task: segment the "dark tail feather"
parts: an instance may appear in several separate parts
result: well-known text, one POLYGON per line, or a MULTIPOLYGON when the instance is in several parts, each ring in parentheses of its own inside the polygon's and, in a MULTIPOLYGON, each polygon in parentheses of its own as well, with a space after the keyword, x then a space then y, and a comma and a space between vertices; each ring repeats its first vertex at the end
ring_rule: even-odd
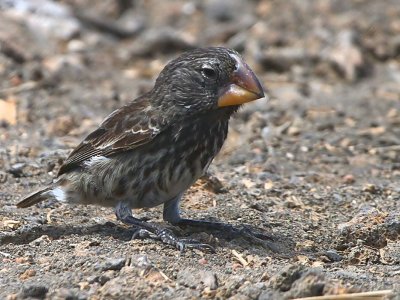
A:
POLYGON ((52 187, 48 187, 44 189, 36 192, 28 196, 18 203, 17 204, 16 206, 19 208, 24 208, 29 207, 35 204, 45 200, 49 198, 48 191, 49 191, 53 188, 52 187))

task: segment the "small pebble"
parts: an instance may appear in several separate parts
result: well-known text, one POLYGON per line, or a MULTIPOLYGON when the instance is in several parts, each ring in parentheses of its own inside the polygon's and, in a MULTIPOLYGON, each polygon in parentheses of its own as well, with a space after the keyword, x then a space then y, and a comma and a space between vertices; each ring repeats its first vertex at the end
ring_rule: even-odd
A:
POLYGON ((200 258, 198 262, 203 265, 209 264, 208 263, 208 262, 205 258, 201 258, 201 260, 200 258))
POLYGON ((36 275, 36 271, 32 269, 29 269, 27 270, 19 276, 20 281, 21 280, 25 280, 36 275))
POLYGON ((368 192, 372 194, 374 194, 378 192, 378 189, 376 185, 372 184, 367 184, 363 187, 363 191, 368 192))
POLYGON ((341 261, 343 259, 341 255, 335 250, 329 250, 324 253, 330 260, 330 261, 335 262, 341 261))
POLYGON ((343 177, 343 182, 347 184, 351 184, 355 182, 355 178, 352 174, 348 174, 344 176, 343 177))

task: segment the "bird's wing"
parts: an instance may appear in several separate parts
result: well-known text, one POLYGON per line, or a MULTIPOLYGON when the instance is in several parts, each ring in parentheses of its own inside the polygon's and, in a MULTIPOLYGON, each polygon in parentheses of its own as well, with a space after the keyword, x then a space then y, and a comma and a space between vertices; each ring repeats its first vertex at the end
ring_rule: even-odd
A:
POLYGON ((107 117, 97 129, 91 133, 74 149, 61 167, 57 176, 59 176, 82 165, 86 161, 91 158, 97 156, 109 157, 115 154, 130 150, 147 143, 153 140, 155 136, 159 134, 163 126, 163 120, 151 113, 152 110, 146 97, 142 97, 129 104, 120 108, 107 117))

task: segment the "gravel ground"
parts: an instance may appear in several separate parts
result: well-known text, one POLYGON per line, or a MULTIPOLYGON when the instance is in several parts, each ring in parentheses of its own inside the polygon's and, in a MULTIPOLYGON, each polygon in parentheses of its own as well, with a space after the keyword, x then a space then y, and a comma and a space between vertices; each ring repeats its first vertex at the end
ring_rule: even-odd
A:
MULTIPOLYGON (((400 4, 396 1, 324 1, 216 1, 115 1, 67 0, 36 6, 35 1, 0 1, 0 299, 42 298, 47 299, 193 299, 201 298, 260 299, 283 299, 384 290, 392 290, 393 297, 400 297, 400 255, 400 4), (16 209, 15 205, 23 196, 49 183, 72 148, 113 110, 150 88, 165 63, 185 50, 207 45, 223 45, 240 51, 272 95, 270 101, 260 100, 246 106, 232 119, 228 141, 210 169, 210 175, 200 180, 188 191, 182 204, 185 217, 219 220, 240 226, 244 224, 271 236, 271 240, 227 239, 222 232, 198 232, 170 227, 180 235, 210 243, 217 249, 215 255, 194 250, 182 253, 151 239, 132 239, 132 230, 116 221, 112 209, 90 206, 69 206, 50 201, 27 209, 16 209), (24 10, 22 3, 30 3, 32 9, 24 10)), ((140 217, 162 224, 161 208, 134 211, 140 217)))

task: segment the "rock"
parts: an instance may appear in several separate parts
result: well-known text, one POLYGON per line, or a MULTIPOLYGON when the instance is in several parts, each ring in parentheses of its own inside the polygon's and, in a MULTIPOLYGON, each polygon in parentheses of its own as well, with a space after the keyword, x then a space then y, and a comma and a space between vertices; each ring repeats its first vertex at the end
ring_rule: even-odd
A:
POLYGON ((294 282, 289 291, 285 293, 285 298, 290 299, 295 298, 299 298, 319 296, 323 295, 323 291, 325 286, 325 280, 322 272, 311 269, 302 275, 299 279, 294 282))
POLYGON ((45 68, 50 74, 53 77, 60 79, 73 78, 76 80, 78 80, 82 74, 85 67, 82 56, 78 53, 73 52, 63 55, 59 55, 49 56, 44 59, 43 64, 45 68))
POLYGON ((86 279, 89 284, 92 284, 99 281, 99 276, 97 275, 93 275, 88 277, 86 278, 88 279, 86 279))
POLYGON ((308 53, 302 48, 284 48, 279 47, 275 48, 269 48, 263 52, 257 55, 256 60, 262 65, 265 70, 269 72, 273 71, 279 73, 290 71, 293 66, 316 60, 316 58, 312 56, 308 53))
POLYGON ((8 178, 7 179, 7 174, 5 172, 1 171, 0 172, 0 184, 5 183, 6 183, 8 178))
POLYGON ((336 252, 338 251, 334 250, 329 250, 324 253, 330 260, 330 261, 335 262, 341 261, 343 259, 341 255, 336 252))
POLYGON ((287 134, 291 136, 297 136, 301 134, 302 130, 299 128, 295 126, 290 126, 287 131, 287 134))
POLYGON ((106 271, 104 274, 100 275, 97 279, 97 283, 98 282, 102 285, 103 285, 115 276, 114 270, 110 270, 106 271))
POLYGON ((27 270, 19 276, 20 281, 21 280, 25 280, 36 275, 36 271, 32 269, 29 269, 27 270))
POLYGON ((225 286, 227 295, 231 295, 237 292, 238 288, 239 290, 241 286, 243 286, 246 281, 245 277, 243 276, 231 276, 230 280, 228 281, 227 282, 225 286))
POLYGON ((268 282, 269 287, 284 293, 280 298, 288 299, 297 298, 309 297, 323 295, 323 291, 326 284, 323 273, 317 269, 308 269, 301 265, 289 265, 279 272, 273 276, 271 278, 268 282))
POLYGON ((261 282, 262 283, 250 284, 252 283, 246 284, 244 285, 239 288, 239 292, 242 296, 243 295, 249 299, 259 299, 259 297, 262 292, 265 288, 265 284, 261 282))
POLYGON ((248 37, 248 32, 246 31, 242 31, 229 38, 229 39, 226 43, 227 47, 230 48, 234 49, 237 51, 242 52, 245 50, 246 44, 248 37))
POLYGON ((373 194, 377 194, 379 190, 379 188, 374 184, 367 184, 363 187, 363 191, 373 194))
POLYGON ((357 44, 357 35, 355 31, 349 30, 342 30, 337 36, 335 45, 337 45, 331 49, 328 55, 328 59, 334 64, 335 69, 349 81, 353 81, 363 76, 367 68, 367 64, 362 52, 357 44))
POLYGON ((22 225, 20 221, 16 220, 8 219, 4 219, 6 220, 3 220, 2 224, 5 228, 6 227, 13 229, 17 229, 18 228, 22 226, 20 225, 22 225))
POLYGON ((131 258, 131 265, 132 265, 138 268, 143 269, 148 269, 153 267, 152 263, 151 262, 146 255, 142 255, 138 256, 135 256, 131 258))
POLYGON ((97 13, 92 11, 81 11, 75 10, 74 14, 77 19, 87 27, 94 29, 104 34, 108 34, 121 39, 130 38, 135 36, 145 28, 145 24, 143 16, 139 16, 135 14, 130 10, 126 13, 116 20, 103 16, 101 16, 97 13))
POLYGON ((206 289, 212 290, 216 290, 218 287, 218 280, 216 274, 212 272, 208 271, 199 270, 195 273, 191 268, 180 270, 177 274, 177 282, 182 285, 191 288, 195 289, 196 288, 200 288, 202 283, 206 289))
POLYGON ((104 298, 105 299, 122 299, 126 297, 126 293, 124 296, 124 282, 119 278, 115 278, 105 283, 99 290, 99 291, 104 298))
POLYGON ((400 241, 395 241, 397 242, 391 242, 387 244, 384 248, 380 249, 379 254, 380 252, 380 261, 385 264, 395 265, 399 265, 400 263, 400 241))
POLYGON ((51 135, 60 136, 64 136, 68 134, 71 130, 78 126, 77 122, 76 122, 72 116, 68 115, 64 115, 56 118, 50 122, 48 130, 48 133, 51 135))
POLYGON ((80 25, 77 19, 73 16, 69 7, 63 3, 46 0, 38 0, 34 1, 24 0, 10 0, 8 1, 0 1, 0 9, 3 9, 6 16, 7 16, 25 23, 29 30, 31 30, 35 35, 39 35, 43 38, 50 39, 55 38, 61 40, 68 40, 80 32, 80 25))
POLYGON ((338 250, 345 249, 354 245, 354 241, 359 240, 361 241, 363 245, 375 248, 382 248, 386 246, 388 240, 398 240, 400 233, 400 216, 398 212, 383 212, 371 207, 364 207, 361 211, 354 216, 349 222, 339 224, 338 227, 339 237, 337 243, 338 250))
POLYGON ((21 298, 33 298, 44 299, 47 293, 48 293, 48 289, 46 286, 38 285, 29 285, 31 286, 26 286, 22 288, 21 295, 20 293, 21 298))
POLYGON ((85 43, 85 42, 81 41, 83 40, 74 39, 70 41, 69 40, 67 47, 68 51, 71 52, 83 52, 86 48, 87 47, 85 43))
POLYGON ((10 169, 7 170, 7 172, 13 175, 13 176, 17 178, 22 177, 29 177, 35 175, 41 174, 43 171, 39 165, 35 163, 25 164, 27 163, 22 162, 21 163, 17 163, 12 165, 10 169))
MULTIPOLYGON (((4 122, 9 125, 15 125, 17 122, 17 107, 16 100, 14 99, 10 99, 6 101, 7 100, 0 99, 0 125, 3 121, 4 122)), ((0 47, 1 49, 1 45, 0 43, 0 47)))
POLYGON ((400 54, 400 35, 396 35, 398 36, 393 37, 390 42, 389 45, 389 51, 392 57, 394 58, 399 56, 400 54))
POLYGON ((75 289, 59 288, 61 289, 56 289, 55 291, 48 295, 48 298, 54 300, 85 300, 89 298, 81 292, 75 289))
POLYGON ((204 2, 205 8, 205 13, 208 18, 221 22, 226 22, 234 20, 238 18, 247 10, 249 6, 245 4, 245 2, 238 0, 208 0, 204 2))
MULTIPOLYGON (((282 84, 281 86, 274 89, 273 92, 274 97, 275 97, 279 99, 284 99, 288 101, 297 101, 304 98, 301 93, 299 89, 299 86, 295 84, 282 84)), ((285 129, 285 133, 288 130, 289 126, 285 129)))
POLYGON ((259 295, 258 300, 263 300, 278 299, 282 299, 282 295, 279 293, 275 291, 264 291, 259 295))
POLYGON ((115 259, 110 259, 105 262, 102 266, 101 269, 104 271, 111 270, 118 271, 122 269, 124 267, 126 260, 125 258, 113 258, 115 259))
POLYGON ((218 282, 216 274, 208 271, 206 272, 205 272, 201 275, 202 279, 201 280, 205 286, 211 288, 209 289, 214 290, 218 288, 218 282))
POLYGON ((13 165, 12 165, 10 169, 7 171, 15 177, 22 177, 23 175, 23 169, 25 168, 26 164, 24 163, 17 163, 13 165))
POLYGON ((271 278, 268 282, 268 286, 276 290, 278 290, 284 292, 288 291, 291 287, 294 282, 300 278, 305 269, 305 267, 301 265, 289 265, 285 267, 281 270, 281 271, 271 277, 271 278))
POLYGON ((51 240, 49 236, 47 235, 43 235, 34 240, 29 243, 29 245, 34 246, 39 246, 44 244, 48 244, 51 243, 51 240))
POLYGON ((20 64, 24 63, 27 59, 23 49, 21 48, 13 42, 8 40, 4 40, 0 39, 0 52, 10 58, 15 62, 19 64, 20 64))
POLYGON ((345 174, 347 175, 343 176, 343 182, 346 184, 351 184, 355 182, 356 181, 354 175, 350 174, 345 174))
POLYGON ((180 284, 190 288, 197 288, 200 283, 200 277, 198 273, 193 271, 192 269, 183 269, 185 270, 180 270, 177 274, 177 282, 180 284))
POLYGON ((220 179, 217 177, 208 172, 206 172, 199 180, 203 185, 204 183, 204 188, 214 193, 223 193, 227 191, 220 179))
POLYGON ((169 53, 177 51, 182 51, 192 49, 196 47, 193 40, 187 36, 171 28, 158 28, 153 30, 147 30, 141 35, 135 41, 130 50, 131 56, 136 57, 146 57, 160 53, 169 53))
POLYGON ((352 247, 347 255, 347 259, 350 264, 359 265, 365 265, 371 263, 378 263, 380 260, 379 255, 379 251, 370 247, 365 247, 367 246, 362 245, 362 241, 359 240, 356 246, 352 247))

